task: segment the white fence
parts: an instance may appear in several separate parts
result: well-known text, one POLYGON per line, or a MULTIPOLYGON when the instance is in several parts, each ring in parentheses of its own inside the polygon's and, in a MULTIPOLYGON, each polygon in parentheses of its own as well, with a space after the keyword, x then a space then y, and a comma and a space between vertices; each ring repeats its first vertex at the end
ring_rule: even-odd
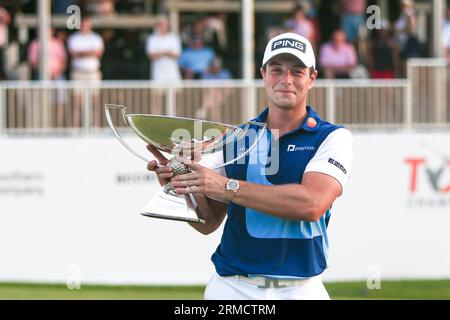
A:
MULTIPOLYGON (((238 124, 255 115, 267 105, 262 80, 247 82, 240 80, 227 81, 182 81, 175 83, 161 83, 150 81, 103 81, 96 84, 69 81, 61 82, 5 82, 0 85, 0 132, 8 134, 20 133, 75 132, 93 133, 106 126, 106 120, 103 113, 103 104, 108 103, 127 105, 129 113, 147 113, 207 119, 232 124, 238 124)), ((332 122, 340 123, 356 129, 413 129, 427 127, 450 127, 450 93, 449 68, 445 61, 437 59, 415 59, 408 63, 408 79, 386 80, 358 79, 352 80, 317 80, 308 101, 322 117, 332 122)), ((115 120, 119 122, 119 114, 115 120)))

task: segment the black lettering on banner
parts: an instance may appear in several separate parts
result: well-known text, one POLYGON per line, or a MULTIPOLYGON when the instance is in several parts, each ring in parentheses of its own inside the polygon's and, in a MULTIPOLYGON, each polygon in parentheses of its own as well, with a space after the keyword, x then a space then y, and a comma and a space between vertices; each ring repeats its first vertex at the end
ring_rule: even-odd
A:
POLYGON ((283 48, 289 48, 296 49, 304 53, 306 52, 306 44, 300 41, 293 39, 288 38, 284 38, 273 42, 272 45, 272 51, 283 48))
POLYGON ((347 174, 347 172, 344 166, 342 165, 337 161, 331 158, 330 159, 329 157, 328 162, 332 164, 338 168, 345 174, 347 174))

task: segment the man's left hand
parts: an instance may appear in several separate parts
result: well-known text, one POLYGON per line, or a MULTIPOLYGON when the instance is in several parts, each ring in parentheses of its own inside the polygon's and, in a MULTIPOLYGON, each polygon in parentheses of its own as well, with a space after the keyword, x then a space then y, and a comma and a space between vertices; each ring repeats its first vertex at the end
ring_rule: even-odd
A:
POLYGON ((199 164, 188 162, 187 161, 183 163, 191 169, 191 172, 182 175, 178 175, 172 178, 172 184, 178 194, 197 194, 199 193, 211 198, 221 201, 229 202, 229 191, 226 190, 226 184, 229 179, 212 170, 205 167, 199 164))

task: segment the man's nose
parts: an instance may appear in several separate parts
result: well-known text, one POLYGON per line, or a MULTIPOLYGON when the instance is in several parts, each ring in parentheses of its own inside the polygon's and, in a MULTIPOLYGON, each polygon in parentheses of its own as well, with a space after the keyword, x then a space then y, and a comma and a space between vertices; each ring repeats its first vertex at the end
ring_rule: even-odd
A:
POLYGON ((283 73, 282 78, 283 83, 289 84, 293 82, 293 75, 291 71, 289 70, 287 70, 283 73))

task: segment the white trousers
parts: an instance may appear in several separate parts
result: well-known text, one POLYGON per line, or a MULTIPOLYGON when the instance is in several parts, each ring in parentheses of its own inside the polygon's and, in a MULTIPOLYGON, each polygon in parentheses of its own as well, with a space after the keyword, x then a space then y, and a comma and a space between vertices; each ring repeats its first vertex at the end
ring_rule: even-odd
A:
POLYGON ((236 277, 222 277, 215 272, 207 285, 204 294, 204 299, 207 300, 329 300, 330 298, 323 284, 320 275, 303 281, 299 285, 280 288, 260 288, 256 285, 240 280, 236 277))

